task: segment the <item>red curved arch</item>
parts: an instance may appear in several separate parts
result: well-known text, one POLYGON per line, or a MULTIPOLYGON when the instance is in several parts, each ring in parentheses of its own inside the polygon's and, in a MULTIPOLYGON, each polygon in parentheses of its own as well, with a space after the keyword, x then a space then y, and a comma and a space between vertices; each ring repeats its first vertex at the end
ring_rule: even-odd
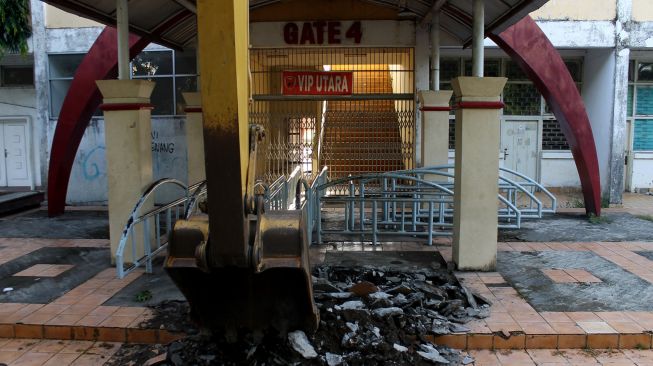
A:
MULTIPOLYGON (((48 216, 56 216, 64 213, 67 192, 70 175, 76 154, 85 130, 88 125, 93 114, 100 104, 102 99, 100 92, 96 85, 95 80, 117 78, 117 30, 112 27, 105 27, 78 67, 61 109, 54 135, 50 157, 48 177, 48 216)), ((144 49, 150 42, 143 38, 131 34, 129 40, 130 58, 134 57, 144 49)))
POLYGON ((569 145, 575 161, 581 182, 586 211, 589 214, 600 215, 601 207, 601 193, 599 169, 596 147, 589 119, 581 96, 564 62, 559 53, 544 33, 529 15, 500 34, 491 34, 490 38, 518 63, 534 83, 549 105, 557 119, 569 145))

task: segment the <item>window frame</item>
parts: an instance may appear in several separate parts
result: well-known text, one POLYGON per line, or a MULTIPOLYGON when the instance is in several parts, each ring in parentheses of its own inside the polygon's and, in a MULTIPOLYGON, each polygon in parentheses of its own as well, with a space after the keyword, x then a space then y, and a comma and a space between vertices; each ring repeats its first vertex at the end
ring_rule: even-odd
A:
MULTIPOLYGON (((199 73, 191 74, 176 74, 176 51, 171 49, 156 49, 152 50, 145 50, 141 52, 171 52, 172 61, 172 74, 150 75, 143 75, 135 76, 133 70, 133 62, 130 61, 130 79, 143 79, 147 80, 151 79, 155 82, 157 78, 172 78, 172 114, 152 114, 153 116, 160 117, 177 117, 183 115, 183 110, 178 110, 177 105, 178 96, 177 95, 177 77, 196 77, 198 87, 199 85, 199 73)), ((74 52, 54 52, 46 54, 48 60, 46 68, 48 77, 49 111, 50 119, 59 119, 59 114, 55 114, 53 109, 54 105, 53 100, 52 85, 52 81, 70 81, 74 79, 74 75, 69 77, 53 77, 52 74, 50 58, 52 56, 65 55, 85 55, 85 52, 74 52)))
MULTIPOLYGON (((645 150, 636 150, 634 145, 635 137, 635 125, 638 120, 653 120, 653 114, 641 115, 637 113, 637 100, 638 86, 648 86, 653 87, 653 80, 643 81, 639 81, 639 63, 653 63, 653 58, 647 57, 637 57, 629 60, 629 68, 633 66, 633 81, 628 80, 628 88, 632 87, 633 91, 632 98, 632 104, 629 106, 632 107, 632 115, 628 115, 628 104, 626 107, 626 122, 632 126, 632 135, 628 147, 629 151, 641 153, 648 153, 653 152, 653 149, 645 150)), ((630 69, 628 77, 630 79, 630 69)))

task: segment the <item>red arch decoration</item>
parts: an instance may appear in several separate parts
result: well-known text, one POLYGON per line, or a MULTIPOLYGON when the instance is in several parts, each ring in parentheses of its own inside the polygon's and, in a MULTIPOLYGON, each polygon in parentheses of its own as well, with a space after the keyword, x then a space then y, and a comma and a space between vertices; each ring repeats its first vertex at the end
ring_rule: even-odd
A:
MULTIPOLYGON (((53 139, 49 165, 48 180, 48 216, 56 216, 64 213, 67 192, 70 175, 76 154, 85 130, 88 125, 93 114, 103 100, 95 81, 105 79, 112 79, 117 77, 117 30, 112 27, 105 27, 91 48, 85 56, 78 68, 62 106, 53 139)), ((129 37, 130 58, 136 57, 150 42, 143 38, 133 35, 129 37)))
POLYGON ((529 15, 500 34, 490 34, 489 37, 507 53, 527 74, 547 101, 557 119, 569 145, 575 161, 580 178, 587 214, 601 215, 601 193, 599 169, 595 143, 589 119, 581 96, 564 62, 559 53, 544 33, 529 15))

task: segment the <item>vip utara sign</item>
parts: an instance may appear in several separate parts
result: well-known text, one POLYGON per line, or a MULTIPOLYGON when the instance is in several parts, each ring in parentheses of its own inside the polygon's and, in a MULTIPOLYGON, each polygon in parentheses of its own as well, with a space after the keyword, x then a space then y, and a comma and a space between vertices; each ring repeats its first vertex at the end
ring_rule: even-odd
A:
POLYGON ((282 75, 282 95, 351 95, 353 86, 353 76, 352 72, 338 72, 300 71, 284 71, 282 75))

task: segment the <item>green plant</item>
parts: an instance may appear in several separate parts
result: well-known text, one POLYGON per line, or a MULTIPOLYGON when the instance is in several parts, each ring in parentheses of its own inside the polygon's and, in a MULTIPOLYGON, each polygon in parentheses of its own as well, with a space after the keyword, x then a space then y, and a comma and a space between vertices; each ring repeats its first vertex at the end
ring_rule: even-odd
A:
POLYGON ((609 208, 610 206, 610 201, 609 196, 602 196, 601 203, 601 208, 609 208))
POLYGON ((152 294, 149 290, 145 290, 136 294, 135 300, 138 302, 144 302, 148 301, 152 298, 152 294))
POLYGON ((640 343, 638 343, 635 345, 635 349, 639 350, 643 350, 646 349, 645 346, 640 343))
POLYGON ((588 216, 588 221, 592 224, 596 224, 594 225, 600 224, 612 223, 612 220, 605 216, 596 216, 595 214, 591 213, 588 216))
POLYGON ((28 50, 27 40, 32 34, 30 23, 30 15, 29 2, 26 0, 0 0, 0 57, 6 52, 26 54, 28 50))
POLYGON ((575 198, 571 198, 566 204, 566 207, 569 208, 583 208, 585 207, 585 203, 583 199, 582 198, 574 197, 575 198))

